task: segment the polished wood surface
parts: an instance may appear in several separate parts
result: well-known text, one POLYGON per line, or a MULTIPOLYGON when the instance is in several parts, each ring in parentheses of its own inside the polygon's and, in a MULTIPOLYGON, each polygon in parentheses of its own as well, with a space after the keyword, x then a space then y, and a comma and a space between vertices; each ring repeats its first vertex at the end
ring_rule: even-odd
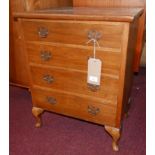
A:
POLYGON ((11 7, 13 12, 21 12, 33 10, 38 9, 42 9, 54 7, 70 6, 74 5, 73 4, 72 0, 11 0, 11 7))
POLYGON ((101 37, 98 41, 100 47, 111 48, 115 48, 120 49, 121 45, 121 37, 123 24, 121 23, 104 22, 100 23, 96 22, 92 22, 64 21, 53 21, 35 20, 31 19, 33 20, 23 20, 22 24, 24 32, 25 40, 30 41, 36 41, 53 42, 58 43, 73 44, 85 46, 92 46, 92 43, 88 44, 85 44, 90 40, 88 37, 88 33, 94 30, 100 33, 101 37), (39 35, 40 28, 45 28, 48 32, 47 36, 42 38, 39 35))
POLYGON ((24 10, 24 6, 22 6, 23 2, 22 0, 12 0, 14 1, 10 1, 10 6, 9 4, 10 10, 10 38, 9 59, 9 78, 10 84, 12 84, 14 85, 28 88, 30 84, 29 83, 29 79, 27 75, 28 71, 27 72, 27 67, 25 57, 25 53, 23 52, 23 48, 21 42, 21 35, 19 31, 19 22, 14 20, 13 13, 15 10, 22 11, 24 10))
POLYGON ((140 63, 142 52, 143 47, 144 43, 144 35, 146 19, 146 0, 73 0, 73 5, 76 7, 100 7, 111 8, 120 7, 118 8, 125 7, 129 8, 139 7, 144 8, 145 11, 144 11, 142 16, 139 19, 138 29, 137 38, 137 42, 135 50, 134 63, 133 70, 134 72, 138 72, 139 70, 140 63))
POLYGON ((32 68, 31 66, 31 74, 34 76, 32 77, 33 83, 34 85, 38 85, 41 86, 55 89, 62 90, 75 93, 88 95, 90 96, 95 95, 96 97, 103 98, 107 96, 111 96, 116 98, 119 90, 118 89, 118 80, 110 77, 106 77, 106 76, 101 77, 101 85, 98 91, 94 92, 90 90, 87 84, 87 78, 86 70, 84 73, 79 71, 70 70, 65 68, 64 69, 60 68, 56 68, 52 67, 50 68, 48 67, 34 66, 34 64, 32 68), (44 80, 44 78, 47 74, 49 76, 54 79, 53 80, 50 84, 48 81, 44 80))
MULTIPOLYGON (((26 55, 26 63, 29 69, 30 80, 33 105, 32 111, 37 121, 36 125, 38 128, 41 124, 41 113, 45 110, 73 117, 103 125, 105 125, 105 130, 113 137, 112 146, 114 151, 118 151, 118 141, 120 137, 120 130, 122 126, 122 120, 125 112, 125 108, 129 98, 132 84, 132 74, 133 76, 132 68, 138 22, 138 18, 141 14, 143 10, 141 9, 134 9, 130 9, 130 13, 132 12, 130 20, 122 13, 123 21, 119 14, 114 21, 114 14, 118 8, 111 12, 111 8, 107 15, 97 14, 98 17, 102 17, 105 21, 101 21, 97 18, 93 18, 90 14, 84 18, 81 14, 77 16, 74 11, 71 16, 60 12, 56 14, 55 9, 53 14, 45 13, 47 10, 35 13, 33 12, 19 14, 14 14, 17 20, 20 24, 20 32, 22 37, 21 42, 26 55), (97 38, 98 41, 101 47, 98 47, 96 52, 101 59, 104 67, 104 61, 107 68, 102 70, 101 77, 101 83, 98 87, 87 84, 87 59, 92 56, 91 49, 93 54, 93 45, 86 45, 86 42, 91 39, 88 35, 88 31, 92 29, 103 34, 103 38, 97 38), (113 18, 109 16, 110 11, 113 18), (55 52, 51 55, 50 51, 55 52), (113 21, 106 21, 108 20, 113 19, 113 21), (39 15, 43 13, 43 17, 39 15), (71 35, 71 38, 66 36, 71 35), (64 19, 61 20, 62 15, 64 19), (45 50, 47 50, 45 56, 45 50), (81 56, 80 53, 84 53, 81 56), (63 60, 65 57, 66 61, 63 60), (75 21, 74 19, 79 19, 75 21), (107 63, 107 58, 109 59, 107 63)), ((76 9, 80 12, 80 8, 76 9)), ((127 8, 127 13, 129 13, 127 8)))
POLYGON ((136 42, 137 38, 136 38, 138 31, 138 20, 136 21, 131 25, 130 24, 130 29, 128 41, 129 43, 127 49, 127 55, 126 55, 128 58, 126 62, 126 70, 125 77, 124 92, 123 103, 124 103, 122 108, 123 108, 124 113, 122 113, 122 115, 126 114, 128 111, 128 109, 130 105, 129 105, 131 102, 130 94, 133 82, 133 76, 132 69, 134 65, 133 63, 134 61, 134 54, 135 56, 134 50, 136 46, 136 42))
POLYGON ((32 109, 32 113, 35 118, 36 118, 36 122, 35 127, 39 128, 40 126, 41 128, 42 123, 41 119, 41 115, 44 111, 44 109, 36 107, 33 107, 32 109))
POLYGON ((113 140, 112 145, 113 150, 115 151, 119 151, 118 142, 118 141, 120 138, 121 132, 120 134, 120 129, 119 128, 115 128, 110 126, 106 126, 105 124, 105 129, 111 136, 113 140))
POLYGON ((138 28, 137 39, 136 43, 137 42, 136 46, 136 50, 134 56, 134 64, 133 68, 134 72, 138 72, 139 70, 140 63, 141 59, 142 52, 145 42, 146 36, 145 38, 144 34, 146 31, 146 9, 145 7, 144 12, 140 18, 139 17, 138 26, 139 24, 138 28))
MULTIPOLYGON (((30 63, 39 64, 50 66, 60 67, 61 68, 66 68, 75 70, 86 71, 87 69, 87 61, 89 57, 93 57, 92 46, 88 46, 87 44, 84 44, 80 46, 76 45, 69 45, 57 43, 44 43, 36 42, 30 43, 28 40, 27 44, 27 48, 29 61, 30 63), (48 59, 44 59, 45 54, 50 54, 50 58, 48 59)), ((121 51, 120 49, 110 48, 103 48, 99 47, 101 48, 97 48, 96 56, 103 61, 104 61, 104 65, 102 67, 102 74, 105 76, 112 77, 118 79, 119 77, 119 72, 121 56, 121 51)))
MULTIPOLYGON (((127 95, 125 94, 124 94, 125 86, 124 88, 125 84, 126 81, 125 80, 126 75, 127 63, 128 57, 127 57, 129 40, 130 26, 129 22, 128 24, 127 22, 124 27, 124 31, 122 32, 124 32, 122 38, 122 53, 121 51, 122 56, 121 63, 120 72, 119 77, 120 75, 119 84, 119 93, 120 93, 118 97, 117 109, 116 122, 116 127, 119 128, 121 127, 121 123, 123 112, 124 114, 123 108, 123 104, 124 106, 125 102, 123 102, 124 95, 127 95)), ((131 61, 130 63, 132 63, 131 61)), ((132 75, 132 72, 131 73, 132 75)))
POLYGON ((14 47, 13 38, 13 26, 12 25, 13 21, 12 10, 11 5, 9 5, 10 12, 9 13, 9 81, 11 81, 12 77, 11 77, 13 74, 14 67, 13 62, 14 55, 13 54, 14 50, 13 52, 14 47))
POLYGON ((20 28, 19 23, 18 21, 12 21, 12 26, 13 32, 11 32, 11 35, 12 39, 10 43, 11 43, 10 48, 10 79, 10 83, 13 84, 22 86, 27 88, 28 86, 29 88, 29 79, 27 75, 28 74, 27 65, 25 58, 25 51, 24 53, 23 48, 21 40, 21 35, 19 31, 20 28))
POLYGON ((104 21, 131 22, 137 18, 143 13, 143 9, 141 8, 98 8, 92 7, 94 8, 76 7, 67 7, 69 8, 64 7, 62 8, 55 8, 39 10, 27 12, 16 12, 13 14, 15 18, 23 17, 26 18, 50 19, 71 20, 79 20, 92 21, 90 20, 97 21, 104 21))
MULTIPOLYGON (((86 1, 80 0, 74 0, 73 2, 70 0, 19 0, 14 0, 10 1, 10 25, 11 29, 10 33, 11 39, 14 34, 15 36, 15 42, 13 38, 10 41, 10 83, 13 83, 19 86, 28 87, 30 86, 25 65, 24 52, 23 54, 22 48, 20 44, 20 39, 18 39, 18 37, 20 38, 16 29, 18 29, 18 25, 17 27, 15 26, 19 24, 18 23, 17 21, 13 21, 13 17, 12 14, 16 14, 17 13, 19 15, 27 10, 32 11, 32 10, 56 7, 69 6, 82 7, 80 6, 95 7, 107 7, 105 8, 112 7, 141 7, 145 8, 145 0, 129 0, 131 1, 125 0, 103 0, 105 1, 97 0, 84 0, 86 1)), ((137 42, 133 69, 136 72, 138 72, 139 68, 140 61, 144 38, 143 40, 145 25, 145 14, 146 16, 145 10, 143 14, 140 18, 139 21, 139 25, 137 38, 137 42)), ((42 18, 46 16, 46 18, 51 18, 51 17, 44 15, 42 17, 41 13, 40 15, 36 17, 41 18, 42 18)), ((30 14, 32 18, 32 15, 36 18, 34 14, 30 14)), ((64 20, 67 17, 63 17, 64 20)), ((93 20, 96 17, 92 17, 93 20)), ((83 16, 83 20, 85 19, 83 16)), ((24 14, 26 17, 27 15, 24 14)))
POLYGON ((10 0, 11 13, 12 12, 21 12, 25 11, 25 0, 10 0))
POLYGON ((21 39, 21 35, 19 29, 20 25, 18 21, 16 20, 14 20, 14 18, 13 14, 16 12, 24 12, 30 8, 27 8, 26 4, 29 5, 33 3, 35 4, 33 7, 33 9, 44 8, 54 7, 65 6, 72 6, 72 1, 70 0, 28 0, 11 0, 10 3, 10 51, 9 55, 10 54, 9 58, 10 58, 9 62, 10 66, 10 84, 11 84, 22 87, 26 87, 26 88, 30 87, 30 81, 29 81, 27 65, 25 57, 25 52, 24 52, 22 43, 21 39))
POLYGON ((66 92, 58 91, 60 92, 53 90, 47 91, 47 89, 40 89, 36 88, 38 89, 32 89, 32 95, 34 106, 35 107, 39 107, 46 110, 58 113, 65 115, 70 116, 88 121, 98 123, 103 125, 106 124, 113 126, 115 126, 115 119, 116 109, 116 105, 113 103, 117 101, 110 100, 108 100, 102 101, 104 100, 99 100, 93 99, 89 97, 85 97, 78 95, 73 95, 64 93, 66 92))
POLYGON ((77 6, 90 7, 143 7, 145 2, 145 0, 73 0, 73 5, 77 7, 77 6))
POLYGON ((73 6, 72 2, 73 4, 72 0, 25 0, 25 7, 26 11, 36 10, 38 9, 42 9, 54 7, 70 6, 73 6))
POLYGON ((133 25, 126 24, 125 28, 124 29, 123 41, 122 46, 122 58, 120 72, 120 94, 123 94, 118 97, 117 111, 116 122, 116 126, 119 128, 121 125, 121 121, 125 113, 128 102, 130 95, 132 84, 133 74, 132 70, 133 68, 134 50, 136 46, 136 39, 137 29, 138 23, 137 25, 138 19, 137 21, 133 21, 135 22, 131 24, 133 25), (124 59, 127 57, 129 59, 124 59), (123 51, 127 51, 128 52, 123 52, 123 51), (129 32, 129 28, 130 26, 130 30, 129 32), (123 103, 125 104, 122 104, 123 103))

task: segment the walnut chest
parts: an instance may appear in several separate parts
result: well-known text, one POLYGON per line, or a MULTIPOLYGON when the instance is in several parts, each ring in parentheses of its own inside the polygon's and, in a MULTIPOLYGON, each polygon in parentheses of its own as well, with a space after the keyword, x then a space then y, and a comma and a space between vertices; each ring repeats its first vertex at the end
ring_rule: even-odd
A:
POLYGON ((137 21, 143 10, 138 8, 130 9, 117 8, 113 9, 97 8, 61 8, 57 9, 40 10, 36 11, 15 13, 14 16, 18 21, 20 25, 21 40, 27 61, 27 66, 29 70, 29 75, 31 83, 31 91, 33 103, 32 112, 36 119, 36 127, 41 127, 41 115, 45 110, 99 124, 104 125, 105 129, 113 138, 112 146, 115 151, 118 151, 118 141, 121 135, 120 130, 122 126, 122 119, 125 113, 130 100, 130 92, 132 84, 132 68, 137 29, 137 21), (88 59, 93 56, 93 44, 86 44, 95 35, 100 47, 96 47, 96 57, 102 61, 101 76, 101 82, 99 86, 91 85, 87 84, 87 77, 88 59))

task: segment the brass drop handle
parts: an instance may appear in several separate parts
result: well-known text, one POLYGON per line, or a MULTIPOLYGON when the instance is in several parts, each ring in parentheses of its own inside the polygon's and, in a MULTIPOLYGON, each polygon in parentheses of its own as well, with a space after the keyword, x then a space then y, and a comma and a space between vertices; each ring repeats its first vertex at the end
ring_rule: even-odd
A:
POLYGON ((88 88, 93 92, 94 92, 98 91, 100 87, 98 86, 100 85, 88 84, 87 83, 88 88))
POLYGON ((100 111, 100 109, 91 105, 89 105, 87 111, 88 109, 88 113, 94 116, 96 116, 100 111))
POLYGON ((53 104, 51 105, 57 104, 57 100, 55 98, 47 96, 46 99, 48 103, 53 104))
POLYGON ((48 35, 48 29, 44 27, 40 27, 38 30, 38 34, 40 38, 46 38, 48 35))
POLYGON ((52 84, 50 83, 54 82, 54 77, 49 75, 44 75, 43 78, 43 80, 47 82, 48 84, 52 84))
POLYGON ((50 51, 41 51, 41 52, 40 56, 43 61, 49 61, 52 57, 52 55, 50 51))

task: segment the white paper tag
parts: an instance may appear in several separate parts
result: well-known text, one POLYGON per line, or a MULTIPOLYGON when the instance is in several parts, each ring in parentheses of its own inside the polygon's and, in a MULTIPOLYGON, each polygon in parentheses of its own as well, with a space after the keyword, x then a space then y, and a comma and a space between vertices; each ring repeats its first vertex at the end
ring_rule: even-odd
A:
POLYGON ((98 80, 98 78, 94 76, 89 76, 89 80, 93 82, 97 82, 98 80))
POLYGON ((87 83, 95 85, 100 85, 101 73, 102 63, 100 59, 90 58, 88 60, 88 70, 87 83))

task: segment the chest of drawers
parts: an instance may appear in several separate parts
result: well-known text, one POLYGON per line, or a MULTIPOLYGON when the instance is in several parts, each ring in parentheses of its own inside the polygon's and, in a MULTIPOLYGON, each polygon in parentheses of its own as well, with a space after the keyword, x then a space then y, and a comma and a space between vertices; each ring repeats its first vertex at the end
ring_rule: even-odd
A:
POLYGON ((24 51, 26 52, 27 62, 31 84, 31 91, 33 103, 32 112, 36 119, 36 127, 41 127, 41 114, 46 110, 60 114, 103 125, 105 126, 105 130, 111 135, 113 139, 112 146, 115 151, 118 151, 118 144, 117 144, 121 134, 122 120, 128 104, 132 82, 132 68, 137 28, 137 20, 142 12, 142 9, 111 9, 79 8, 65 8, 61 9, 43 10, 37 12, 17 13, 13 16, 18 19, 24 51), (100 46, 96 48, 96 57, 102 61, 103 65, 102 64, 101 82, 100 86, 96 86, 87 84, 87 63, 89 58, 93 56, 93 44, 86 44, 95 34, 98 38, 97 39, 100 46))

